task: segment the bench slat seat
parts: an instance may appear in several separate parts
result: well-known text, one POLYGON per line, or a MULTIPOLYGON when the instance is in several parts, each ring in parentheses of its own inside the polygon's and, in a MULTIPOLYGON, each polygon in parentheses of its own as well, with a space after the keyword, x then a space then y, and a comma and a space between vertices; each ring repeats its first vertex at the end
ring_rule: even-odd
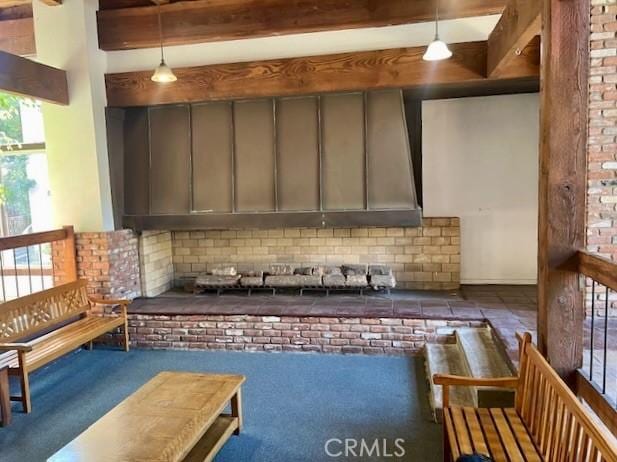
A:
MULTIPOLYGON (((33 340, 25 343, 32 347, 32 351, 26 352, 25 357, 30 372, 34 371, 55 359, 84 345, 92 339, 124 325, 124 319, 119 316, 109 317, 87 316, 33 340)), ((0 367, 6 365, 16 370, 19 366, 18 354, 14 350, 0 356, 0 367)))
POLYGON ((451 407, 444 409, 444 423, 451 446, 452 455, 454 460, 464 454, 476 453, 490 455, 495 462, 508 462, 512 461, 531 462, 543 462, 542 458, 534 444, 523 422, 513 409, 505 409, 495 408, 489 409, 483 408, 477 409, 469 407, 451 407))
POLYGON ((9 367, 9 374, 20 377, 21 395, 10 399, 22 401, 25 412, 30 412, 31 408, 29 385, 29 374, 61 356, 79 348, 84 345, 91 347, 93 339, 123 326, 124 334, 124 348, 128 352, 129 344, 127 325, 127 310, 128 300, 108 300, 94 299, 87 295, 87 280, 78 280, 0 304, 0 367, 9 367), (92 309, 96 305, 112 305, 111 313, 104 316, 97 316, 92 309), (119 313, 113 312, 116 307, 121 308, 119 313))
POLYGON ((449 462, 456 461, 460 456, 476 453, 490 456, 497 462, 617 462, 617 445, 614 438, 605 429, 601 428, 531 342, 531 335, 521 336, 520 369, 518 377, 490 378, 465 377, 435 374, 433 378, 434 384, 443 386, 444 461, 449 462), (449 406, 449 389, 454 386, 491 386, 516 389, 515 408, 476 408, 449 406))

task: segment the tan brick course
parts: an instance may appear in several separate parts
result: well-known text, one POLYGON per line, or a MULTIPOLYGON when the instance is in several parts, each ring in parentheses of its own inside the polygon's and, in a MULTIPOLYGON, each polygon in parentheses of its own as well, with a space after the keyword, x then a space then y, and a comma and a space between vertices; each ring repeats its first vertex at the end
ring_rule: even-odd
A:
POLYGON ((458 218, 425 218, 422 228, 357 228, 327 229, 297 228, 262 230, 214 230, 183 232, 172 232, 173 266, 176 279, 195 276, 216 266, 224 264, 234 264, 242 271, 254 269, 270 263, 288 263, 300 266, 305 265, 357 263, 361 264, 382 263, 392 267, 398 282, 398 287, 410 289, 454 289, 460 286, 460 224, 458 218))

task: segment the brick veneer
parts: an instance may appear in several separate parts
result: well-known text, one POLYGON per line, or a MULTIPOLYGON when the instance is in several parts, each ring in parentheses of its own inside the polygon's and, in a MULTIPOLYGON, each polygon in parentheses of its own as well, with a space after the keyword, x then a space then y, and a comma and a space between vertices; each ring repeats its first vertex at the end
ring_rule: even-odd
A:
POLYGON ((385 318, 314 317, 261 316, 243 315, 153 315, 133 314, 128 316, 131 343, 136 347, 171 349, 202 349, 260 351, 293 351, 337 353, 392 354, 418 354, 426 342, 448 342, 451 327, 484 325, 483 321, 474 321, 385 318))
MULTIPOLYGON (((130 229, 117 231, 94 233, 95 232, 76 233, 76 253, 78 272, 78 277, 89 279, 89 293, 108 298, 134 298, 141 295, 138 247, 138 238, 130 229)), ((53 264, 55 268, 60 268, 62 264, 62 248, 58 245, 54 245, 52 251, 53 264)))
POLYGON ((241 270, 249 270, 270 263, 290 263, 301 265, 356 263, 384 263, 393 267, 399 287, 411 289, 454 289, 460 286, 460 227, 458 218, 425 218, 422 227, 404 228, 366 228, 324 229, 302 228, 259 230, 240 230, 173 232, 173 263, 176 278, 193 277, 219 264, 234 264, 241 270))
MULTIPOLYGON (((590 45, 591 49, 588 157, 587 234, 587 249, 617 261, 617 40, 617 0, 591 0, 592 8, 590 45)), ((613 314, 617 315, 617 302, 613 301, 613 314)), ((598 297, 604 297, 603 290, 599 290, 598 297)), ((591 295, 588 290, 588 301, 591 295)))

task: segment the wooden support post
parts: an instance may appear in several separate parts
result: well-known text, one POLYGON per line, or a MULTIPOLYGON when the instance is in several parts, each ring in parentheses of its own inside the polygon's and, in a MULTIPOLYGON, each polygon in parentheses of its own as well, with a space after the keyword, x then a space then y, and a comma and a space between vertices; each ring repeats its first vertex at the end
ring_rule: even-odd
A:
POLYGON ((586 173, 589 45, 590 2, 578 0, 544 0, 542 24, 541 102, 538 262, 538 347, 558 373, 569 383, 573 383, 575 369, 582 364, 583 317, 584 313, 582 289, 579 285, 578 274, 563 267, 585 243, 586 173))
POLYGON ((231 415, 238 418, 238 428, 234 432, 235 435, 239 435, 243 428, 242 403, 241 389, 239 388, 236 394, 232 397, 231 402, 231 415))
POLYGON ((1 415, 0 426, 8 426, 11 422, 12 418, 11 403, 10 404, 9 390, 8 367, 4 367, 0 368, 0 413, 1 415))
POLYGON ((66 237, 64 240, 64 249, 63 262, 62 260, 64 278, 62 282, 66 283, 76 281, 77 279, 76 247, 75 242, 75 235, 73 226, 64 226, 63 228, 66 232, 66 237))

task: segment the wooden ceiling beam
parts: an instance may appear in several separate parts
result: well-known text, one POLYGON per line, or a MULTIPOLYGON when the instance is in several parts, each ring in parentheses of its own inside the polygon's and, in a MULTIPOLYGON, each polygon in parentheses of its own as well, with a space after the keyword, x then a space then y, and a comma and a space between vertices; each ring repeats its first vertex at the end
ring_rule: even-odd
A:
MULTIPOLYGON (((165 43, 169 45, 177 45, 323 31, 385 26, 431 21, 435 18, 435 0, 308 0, 304 1, 274 0, 196 0, 192 1, 172 2, 161 6, 165 43)), ((159 42, 157 19, 157 5, 148 6, 114 9, 101 9, 97 14, 99 47, 104 50, 117 50, 156 47, 159 42)), ((478 16, 501 13, 507 0, 445 0, 441 2, 440 17, 444 19, 478 16)))
MULTIPOLYGON (((131 72, 106 75, 107 105, 121 107, 236 99, 295 95, 388 88, 415 88, 445 85, 459 85, 486 81, 486 42, 470 42, 452 45, 453 59, 437 62, 428 62, 421 59, 426 47, 385 50, 243 63, 214 65, 173 69, 179 80, 171 84, 157 84, 150 80, 152 71, 131 72)), ((538 79, 538 67, 524 63, 510 71, 506 79, 538 79)), ((521 55, 520 60, 527 61, 529 57, 521 55)))
POLYGON ((534 38, 540 35, 541 27, 541 15, 543 2, 539 0, 510 0, 506 7, 500 20, 488 39, 487 73, 489 77, 499 77, 501 73, 505 72, 508 66, 526 47, 534 38))
POLYGON ((15 94, 49 102, 65 105, 69 103, 68 89, 66 72, 56 68, 38 63, 28 59, 8 53, 0 51, 0 91, 15 94))
POLYGON ((13 54, 21 56, 31 56, 36 54, 33 17, 28 18, 10 19, 0 20, 0 50, 13 54))
POLYGON ((45 4, 51 6, 58 6, 62 5, 63 1, 64 0, 38 0, 45 4))

